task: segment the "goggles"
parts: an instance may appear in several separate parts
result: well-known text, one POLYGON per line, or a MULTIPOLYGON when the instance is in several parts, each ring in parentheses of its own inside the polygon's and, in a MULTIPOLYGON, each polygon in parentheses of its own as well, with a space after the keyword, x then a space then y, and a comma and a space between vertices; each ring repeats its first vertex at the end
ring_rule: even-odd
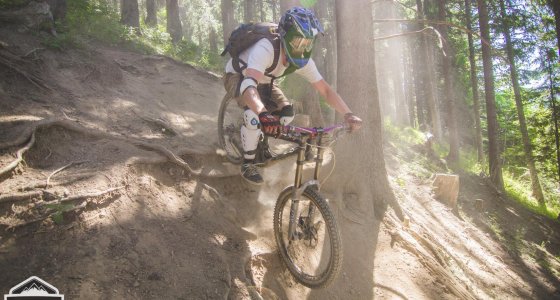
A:
POLYGON ((314 38, 307 38, 296 36, 297 37, 293 37, 289 43, 293 52, 298 53, 309 52, 312 50, 314 38))

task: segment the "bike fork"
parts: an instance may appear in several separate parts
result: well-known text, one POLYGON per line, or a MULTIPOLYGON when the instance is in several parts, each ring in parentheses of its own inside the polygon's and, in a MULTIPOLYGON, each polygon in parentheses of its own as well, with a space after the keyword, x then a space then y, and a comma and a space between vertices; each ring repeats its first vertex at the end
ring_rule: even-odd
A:
MULTIPOLYGON (((305 144, 306 144, 304 140, 299 146, 299 147, 295 177, 294 188, 292 192, 292 202, 290 208, 290 214, 288 230, 288 234, 290 242, 293 240, 298 239, 296 232, 296 227, 298 223, 297 216, 299 206, 299 202, 302 195, 306 188, 312 185, 316 185, 319 189, 319 183, 317 178, 306 182, 302 184, 301 182, 302 180, 303 167, 305 160, 305 144)), ((310 206, 309 216, 313 215, 312 214, 313 205, 310 206)))

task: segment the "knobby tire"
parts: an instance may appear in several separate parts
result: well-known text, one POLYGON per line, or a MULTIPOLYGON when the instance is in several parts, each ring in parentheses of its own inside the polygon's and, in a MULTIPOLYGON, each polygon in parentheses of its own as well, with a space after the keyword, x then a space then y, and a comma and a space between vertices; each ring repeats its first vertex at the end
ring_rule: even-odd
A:
POLYGON ((324 272, 314 275, 303 272, 300 267, 295 265, 289 255, 287 247, 283 237, 283 232, 287 232, 288 228, 282 228, 282 219, 286 205, 291 205, 291 198, 293 186, 281 192, 276 203, 274 213, 274 230, 276 242, 281 259, 297 281, 306 286, 312 288, 322 288, 328 286, 337 276, 340 270, 342 262, 342 245, 339 232, 333 215, 326 201, 318 192, 315 187, 309 187, 302 193, 302 199, 307 198, 316 208, 323 219, 330 239, 330 255, 327 267, 324 272))

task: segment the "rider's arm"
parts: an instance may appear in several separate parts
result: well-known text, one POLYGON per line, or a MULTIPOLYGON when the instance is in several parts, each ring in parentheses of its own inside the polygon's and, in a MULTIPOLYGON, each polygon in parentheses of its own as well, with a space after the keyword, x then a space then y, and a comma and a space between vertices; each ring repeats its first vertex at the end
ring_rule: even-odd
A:
POLYGON ((248 55, 246 59, 247 63, 247 68, 244 72, 244 80, 248 80, 246 82, 242 82, 242 90, 240 91, 245 104, 254 112, 258 115, 259 114, 266 110, 261 100, 258 92, 256 88, 263 78, 265 70, 272 64, 274 55, 274 48, 271 42, 267 39, 263 38, 253 46, 247 50, 248 55), (245 89, 249 84, 251 87, 245 89))
POLYGON ((347 105, 334 89, 323 79, 319 80, 319 81, 312 83, 313 87, 325 98, 328 104, 340 113, 344 115, 352 112, 347 105))
POLYGON ((254 112, 258 115, 262 112, 266 110, 261 100, 258 92, 256 87, 261 80, 265 76, 262 72, 248 67, 245 71, 245 80, 250 80, 255 79, 254 86, 247 87, 243 92, 242 97, 245 104, 254 112), (253 79, 247 79, 251 77, 253 79))

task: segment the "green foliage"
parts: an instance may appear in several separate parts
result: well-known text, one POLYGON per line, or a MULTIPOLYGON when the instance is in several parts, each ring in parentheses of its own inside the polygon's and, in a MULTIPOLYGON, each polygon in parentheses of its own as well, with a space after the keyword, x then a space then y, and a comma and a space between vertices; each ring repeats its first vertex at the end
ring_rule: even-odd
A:
POLYGON ((514 200, 533 212, 543 215, 551 219, 556 219, 556 218, 560 212, 560 208, 558 205, 558 200, 557 198, 552 201, 550 192, 548 193, 546 198, 549 200, 546 207, 540 206, 538 202, 531 195, 531 182, 528 173, 518 176, 508 170, 504 170, 504 182, 506 193, 514 200))
MULTIPOLYGON (((94 39, 108 44, 121 46, 147 54, 160 54, 169 56, 196 66, 214 71, 222 71, 225 60, 216 53, 212 53, 206 47, 196 43, 187 38, 174 45, 165 27, 166 9, 161 9, 158 13, 159 23, 157 27, 151 27, 145 26, 142 21, 140 30, 121 25, 119 13, 105 1, 67 0, 68 9, 65 24, 57 24, 58 37, 46 37, 42 44, 48 47, 62 50, 79 46, 82 39, 94 39)), ((207 24, 203 27, 199 27, 198 30, 208 30, 213 26, 217 26, 215 21, 207 24)), ((201 1, 199 9, 208 8, 208 4, 201 1)), ((206 18, 211 18, 212 14, 207 12, 206 18)))
POLYGON ((48 210, 49 209, 55 210, 50 216, 53 221, 57 224, 60 224, 64 222, 64 218, 63 213, 68 211, 74 208, 74 206, 70 204, 58 203, 60 204, 49 204, 45 206, 48 210))
POLYGON ((384 132, 386 135, 392 142, 396 142, 403 146, 406 145, 408 146, 418 144, 424 144, 426 137, 424 133, 414 128, 410 127, 401 128, 391 123, 391 118, 385 118, 384 123, 384 132))
POLYGON ((50 36, 50 35, 44 38, 42 42, 43 45, 49 48, 60 50, 64 50, 70 48, 75 48, 80 46, 79 42, 78 42, 74 36, 68 33, 60 33, 56 36, 50 36))
POLYGON ((0 10, 15 8, 18 8, 27 5, 30 1, 28 0, 0 0, 0 10))
POLYGON ((67 0, 68 9, 66 19, 66 24, 58 25, 57 30, 78 38, 82 37, 89 38, 93 38, 114 45, 129 42, 135 40, 135 33, 134 29, 124 26, 119 23, 119 17, 116 11, 105 2, 101 2, 82 0, 67 0))
POLYGON ((485 167, 478 161, 478 157, 477 150, 472 147, 465 147, 460 150, 460 157, 459 162, 457 166, 458 169, 474 174, 482 174, 486 172, 485 167))
POLYGON ((309 8, 315 5, 317 1, 318 0, 300 0, 301 5, 304 7, 309 8))

